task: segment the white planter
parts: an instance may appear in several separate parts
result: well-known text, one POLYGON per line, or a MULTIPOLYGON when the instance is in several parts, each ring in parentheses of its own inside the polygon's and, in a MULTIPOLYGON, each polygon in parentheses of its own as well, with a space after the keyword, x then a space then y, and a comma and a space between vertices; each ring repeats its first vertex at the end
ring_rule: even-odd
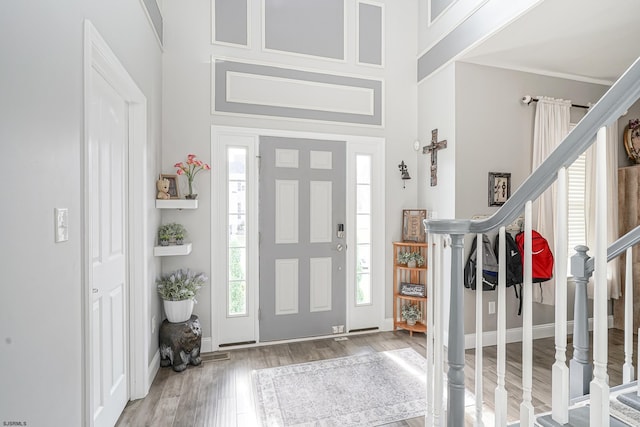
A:
POLYGON ((415 326, 416 322, 416 320, 414 319, 409 319, 406 321, 408 326, 415 326))
POLYGON ((168 321, 172 323, 180 323, 185 322, 190 319, 193 310, 194 302, 192 299, 187 299, 189 300, 175 301, 163 300, 164 310, 168 321))
POLYGON ((417 266, 417 261, 415 260, 410 260, 412 261, 408 261, 407 266, 410 268, 416 268, 417 266))

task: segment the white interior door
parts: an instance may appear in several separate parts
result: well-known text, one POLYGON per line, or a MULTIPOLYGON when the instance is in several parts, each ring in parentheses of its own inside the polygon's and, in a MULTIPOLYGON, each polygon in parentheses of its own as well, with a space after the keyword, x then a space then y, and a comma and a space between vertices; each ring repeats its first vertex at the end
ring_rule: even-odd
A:
POLYGON ((127 311, 128 277, 127 254, 127 207, 126 203, 127 173, 128 108, 125 100, 94 70, 91 77, 90 99, 88 123, 89 145, 88 150, 89 170, 90 248, 91 257, 90 286, 93 291, 91 316, 92 362, 92 414, 95 427, 114 426, 129 398, 128 383, 127 336, 128 332, 127 311))

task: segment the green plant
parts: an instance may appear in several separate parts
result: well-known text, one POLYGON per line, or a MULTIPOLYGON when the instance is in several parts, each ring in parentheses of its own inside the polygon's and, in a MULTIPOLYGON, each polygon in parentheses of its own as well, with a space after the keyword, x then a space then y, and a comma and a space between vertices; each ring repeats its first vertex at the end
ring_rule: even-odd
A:
POLYGON ((397 262, 400 264, 406 264, 411 261, 415 260, 418 266, 423 266, 425 261, 424 257, 420 253, 419 251, 413 252, 409 251, 405 251, 398 254, 397 262))
POLYGON ((181 269, 162 276, 156 280, 157 289, 158 293, 163 300, 178 301, 192 299, 196 302, 195 297, 198 291, 208 278, 202 273, 197 273, 193 272, 188 269, 181 269))
POLYGON ((419 304, 411 304, 407 303, 402 306, 401 313, 403 320, 411 320, 416 321, 422 317, 422 313, 419 304))
POLYGON ((183 240, 186 233, 186 229, 181 224, 175 223, 171 223, 160 226, 158 230, 158 236, 160 240, 183 240))

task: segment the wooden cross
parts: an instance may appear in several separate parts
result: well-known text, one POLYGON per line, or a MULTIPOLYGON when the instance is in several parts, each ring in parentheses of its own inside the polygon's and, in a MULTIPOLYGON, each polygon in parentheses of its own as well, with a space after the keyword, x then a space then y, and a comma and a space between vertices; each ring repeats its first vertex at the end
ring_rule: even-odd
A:
POLYGON ((431 144, 427 145, 423 147, 423 154, 431 153, 431 161, 430 165, 431 177, 430 186, 437 186, 437 150, 443 149, 447 147, 447 140, 437 142, 438 136, 438 129, 434 129, 432 132, 431 144))

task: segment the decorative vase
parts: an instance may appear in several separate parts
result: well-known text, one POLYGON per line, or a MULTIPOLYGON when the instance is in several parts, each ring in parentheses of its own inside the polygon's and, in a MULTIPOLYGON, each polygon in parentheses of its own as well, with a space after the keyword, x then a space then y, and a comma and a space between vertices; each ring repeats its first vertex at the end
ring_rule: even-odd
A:
POLYGON ((407 319, 407 321, 406 321, 408 326, 415 326, 416 322, 416 320, 414 319, 407 319))
POLYGON ((416 268, 417 266, 417 261, 415 260, 410 260, 409 262, 408 260, 407 266, 410 268, 416 268))
POLYGON ((168 246, 169 244, 169 240, 165 239, 163 239, 159 241, 161 247, 162 246, 168 246))
POLYGON ((187 300, 175 301, 163 300, 164 309, 167 319, 171 323, 180 323, 185 322, 190 319, 193 310, 194 302, 192 298, 187 300))
POLYGON ((194 191, 193 179, 189 179, 188 182, 188 192, 185 196, 186 199, 197 199, 198 194, 195 192, 194 191))
POLYGON ((185 240, 176 238, 176 245, 183 245, 184 241, 185 240))

